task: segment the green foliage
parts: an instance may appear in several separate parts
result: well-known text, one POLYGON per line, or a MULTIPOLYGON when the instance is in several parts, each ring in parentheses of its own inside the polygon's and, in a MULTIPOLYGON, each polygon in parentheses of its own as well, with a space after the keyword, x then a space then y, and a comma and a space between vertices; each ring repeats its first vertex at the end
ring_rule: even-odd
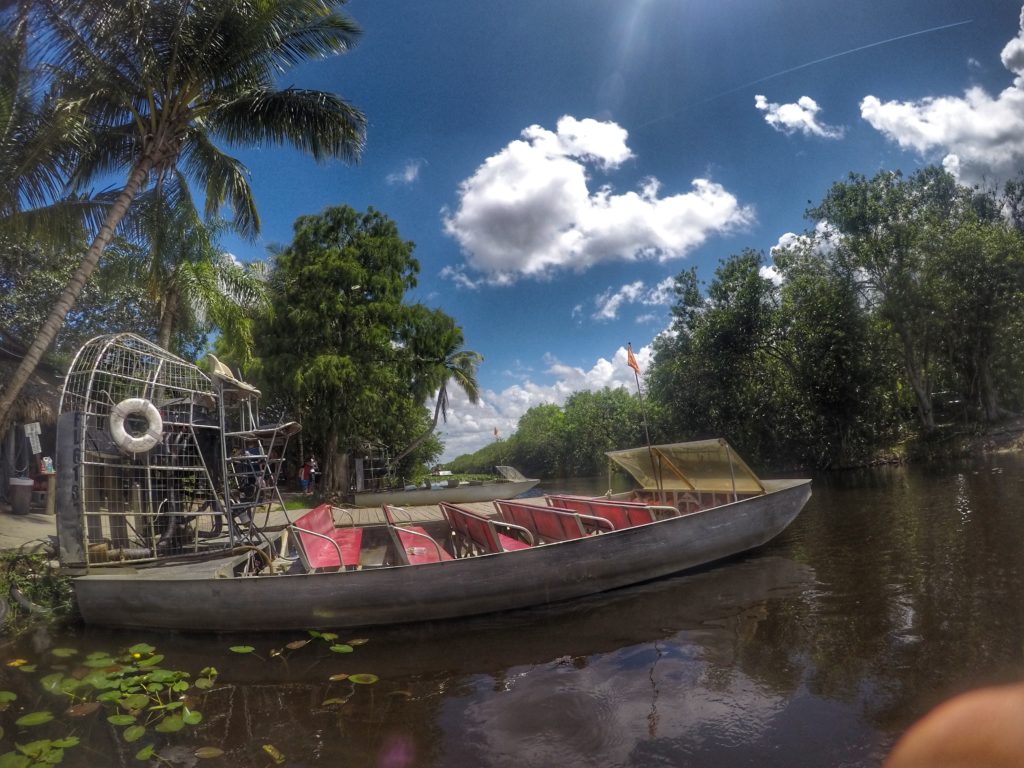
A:
MULTIPOLYGON (((362 214, 348 207, 337 207, 296 220, 293 242, 278 255, 270 279, 271 313, 259 322, 256 334, 257 376, 270 396, 304 422, 306 437, 325 458, 325 480, 330 490, 346 490, 345 464, 340 457, 369 445, 406 446, 425 431, 430 419, 421 403, 444 380, 441 374, 452 347, 461 345, 461 333, 450 318, 439 311, 404 303, 405 291, 415 286, 419 265, 412 255, 414 244, 401 239, 396 225, 387 216, 372 209, 362 214)), ((426 439, 407 458, 407 467, 427 462, 441 450, 438 441, 426 439)))
POLYGON ((23 628, 27 623, 39 618, 62 619, 70 614, 72 603, 70 579, 51 566, 46 554, 25 554, 14 552, 1 552, 0 557, 0 592, 6 600, 15 589, 29 605, 35 606, 30 613, 10 611, 5 619, 6 623, 0 629, 13 633, 23 628))
MULTIPOLYGON (((855 174, 832 187, 821 204, 808 211, 810 218, 826 223, 773 254, 782 281, 777 286, 761 275, 761 255, 746 250, 722 263, 703 297, 692 269, 676 277, 673 333, 655 342, 655 362, 648 374, 652 411, 660 435, 672 440, 723 435, 752 461, 765 466, 805 465, 827 467, 861 463, 900 440, 906 416, 915 408, 924 435, 935 429, 934 392, 937 385, 956 393, 964 420, 974 415, 992 422, 1006 414, 1000 402, 1022 403, 1021 331, 1024 326, 1024 244, 1018 231, 999 212, 1014 209, 1014 200, 960 187, 942 170, 928 167, 905 179, 898 173, 883 172, 870 179, 855 174)), ((1023 196, 1012 184, 1007 193, 1023 196)))

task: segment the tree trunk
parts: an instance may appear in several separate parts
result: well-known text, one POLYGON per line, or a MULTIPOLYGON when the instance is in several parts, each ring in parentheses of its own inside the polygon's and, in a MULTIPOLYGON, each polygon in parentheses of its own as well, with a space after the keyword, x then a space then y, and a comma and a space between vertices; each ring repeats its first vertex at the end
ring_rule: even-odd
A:
POLYGON ((935 429, 934 412, 932 402, 931 386, 923 366, 917 365, 910 345, 905 340, 904 345, 904 361, 906 373, 917 400, 918 412, 922 427, 926 433, 931 433, 935 429))
POLYGON ((158 334, 158 345, 164 349, 170 351, 171 339, 175 324, 178 305, 178 295, 176 289, 170 287, 164 294, 161 308, 159 329, 158 334))
POLYGON ((986 359, 979 362, 979 381, 980 395, 985 421, 989 423, 997 422, 1001 416, 998 401, 998 397, 991 371, 991 359, 986 359))
POLYGON ((25 384, 35 371, 43 355, 50 346, 61 328, 67 314, 73 306, 98 263, 105 248, 111 240, 118 225, 125 215, 138 191, 146 180, 154 164, 154 159, 144 157, 130 174, 127 183, 106 215, 104 222, 79 266, 40 329, 9 383, 0 401, 0 429, 7 423, 11 408, 25 384))
POLYGON ((403 451, 391 460, 391 465, 396 465, 399 461, 412 452, 417 448, 433 433, 437 426, 441 409, 442 397, 442 391, 439 390, 433 418, 430 428, 403 451))

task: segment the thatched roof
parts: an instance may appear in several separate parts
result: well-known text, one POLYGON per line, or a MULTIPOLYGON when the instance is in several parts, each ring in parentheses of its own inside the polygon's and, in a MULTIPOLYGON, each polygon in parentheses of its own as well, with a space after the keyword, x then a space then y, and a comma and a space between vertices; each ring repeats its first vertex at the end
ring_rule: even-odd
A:
MULTIPOLYGON (((14 403, 10 415, 10 424, 38 422, 51 425, 56 423, 62 384, 60 376, 45 364, 40 365, 22 389, 14 403)), ((21 350, 8 343, 0 344, 0 389, 3 389, 12 378, 21 360, 21 350)))

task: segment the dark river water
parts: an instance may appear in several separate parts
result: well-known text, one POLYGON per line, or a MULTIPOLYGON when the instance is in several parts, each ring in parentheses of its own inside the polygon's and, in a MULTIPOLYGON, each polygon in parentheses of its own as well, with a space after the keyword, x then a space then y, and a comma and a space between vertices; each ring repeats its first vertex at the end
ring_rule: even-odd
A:
POLYGON ((1024 458, 1003 454, 968 464, 873 470, 816 478, 812 500, 783 536, 758 551, 693 573, 562 605, 454 622, 342 633, 337 640, 366 640, 350 653, 333 653, 322 640, 288 650, 303 634, 240 637, 107 632, 76 628, 56 637, 43 630, 3 649, 2 659, 38 662, 35 672, 0 666, 0 687, 19 696, 0 716, 0 755, 29 740, 75 734, 82 742, 66 751, 63 764, 71 766, 144 765, 133 756, 146 743, 171 765, 275 766, 716 766, 878 766, 897 737, 911 722, 944 698, 979 685, 1024 680, 1024 458), (209 665, 220 671, 214 687, 194 701, 204 718, 199 724, 168 735, 151 732, 129 745, 101 711, 84 718, 65 718, 55 695, 44 691, 39 678, 96 650, 115 652, 143 641, 166 656, 160 666, 196 674, 209 665), (18 727, 13 720, 31 709, 51 709, 58 718, 42 726, 18 727), (380 678, 373 685, 328 679, 340 673, 369 673, 380 678), (200 747, 217 747, 225 754, 204 760, 195 756, 200 747), (77 655, 64 662, 51 653, 54 647, 70 648, 77 655), (229 647, 249 644, 255 651, 242 656, 229 647))

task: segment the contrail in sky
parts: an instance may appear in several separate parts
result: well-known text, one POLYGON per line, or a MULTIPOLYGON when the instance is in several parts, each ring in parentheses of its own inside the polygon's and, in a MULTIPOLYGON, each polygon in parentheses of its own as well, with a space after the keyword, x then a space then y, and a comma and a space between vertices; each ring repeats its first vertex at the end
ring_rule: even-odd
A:
MULTIPOLYGON (((903 40, 972 23, 973 19, 965 20, 913 32, 860 46, 808 62, 750 81, 694 103, 690 107, 706 103, 763 82, 822 63, 865 50, 903 40)), ((683 108, 668 115, 651 120, 637 127, 641 128, 671 118, 683 108)))

